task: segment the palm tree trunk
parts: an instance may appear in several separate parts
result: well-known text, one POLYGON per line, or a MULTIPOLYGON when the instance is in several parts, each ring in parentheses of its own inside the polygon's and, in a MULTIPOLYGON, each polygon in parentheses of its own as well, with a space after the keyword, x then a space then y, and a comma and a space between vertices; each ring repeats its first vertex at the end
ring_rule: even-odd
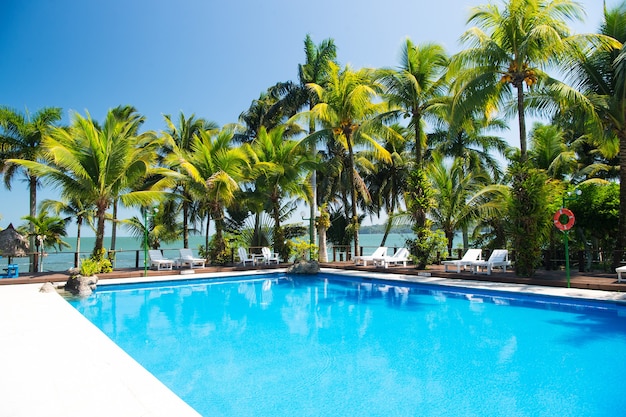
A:
POLYGON ((380 246, 385 246, 386 240, 387 239, 393 224, 392 221, 392 217, 395 212, 395 203, 396 199, 395 196, 392 196, 391 203, 391 207, 389 208, 387 221, 385 224, 385 228, 383 237, 381 241, 380 246))
POLYGON ((187 199, 187 193, 183 192, 183 200, 182 204, 183 218, 183 244, 184 248, 188 248, 189 242, 189 234, 188 219, 189 205, 187 199))
POLYGON ((421 142, 421 119, 419 111, 415 110, 413 116, 413 120, 415 131, 415 155, 416 165, 418 169, 421 169, 423 156, 421 142))
POLYGON ((118 205, 118 201, 116 198, 113 203, 113 218, 111 234, 111 242, 110 249, 111 251, 115 251, 116 245, 116 241, 117 221, 118 205))
POLYGON ((523 84, 521 80, 519 83, 516 83, 515 87, 517 91, 517 101, 518 117, 520 140, 520 150, 522 161, 526 159, 527 148, 526 127, 525 123, 524 100, 523 84))
MULTIPOLYGON (((29 174, 29 214, 32 218, 36 218, 37 184, 37 177, 29 174)), ((34 272, 38 271, 38 255, 32 253, 30 257, 31 258, 31 262, 30 272, 34 272)), ((34 235, 35 227, 31 221, 29 228, 30 234, 30 246, 31 248, 35 247, 36 243, 35 234, 34 235)))
POLYGON ((273 250, 281 255, 281 257, 285 257, 284 250, 284 239, 280 223, 280 201, 277 194, 275 192, 270 198, 272 201, 272 216, 274 221, 273 244, 273 250))
POLYGON ((467 226, 464 226, 462 230, 463 246, 464 253, 469 247, 469 232, 467 226))
POLYGON ((448 256, 450 256, 452 255, 453 243, 454 235, 454 231, 447 230, 446 229, 445 234, 447 240, 447 244, 448 256))
POLYGON ((77 232, 76 247, 76 251, 77 257, 76 255, 74 266, 77 268, 81 267, 80 266, 80 250, 81 228, 83 219, 82 215, 78 215, 80 216, 77 216, 77 232))
POLYGON ((94 248, 93 252, 93 256, 99 259, 102 255, 103 243, 104 239, 105 227, 105 222, 106 206, 98 205, 96 213, 97 221, 96 236, 94 248))
POLYGON ((619 231, 616 237, 616 243, 613 261, 613 266, 618 267, 623 257, 623 249, 624 251, 626 231, 626 131, 623 130, 618 133, 620 144, 619 158, 620 166, 620 170, 619 174, 620 178, 620 185, 619 189, 620 201, 619 220, 618 229, 619 231))
POLYGON ((351 196, 352 214, 351 225, 353 226, 354 240, 354 256, 359 256, 359 243, 358 220, 357 204, 356 189, 354 181, 354 157, 350 134, 346 136, 346 141, 348 145, 349 157, 349 165, 348 169, 350 192, 351 196))
POLYGON ((326 239, 326 228, 321 226, 318 229, 319 240, 318 261, 321 262, 328 262, 326 239))
POLYGON ((209 246, 210 237, 209 239, 210 224, 210 218, 211 220, 210 212, 207 216, 207 222, 205 232, 205 249, 207 252, 208 255, 209 246))

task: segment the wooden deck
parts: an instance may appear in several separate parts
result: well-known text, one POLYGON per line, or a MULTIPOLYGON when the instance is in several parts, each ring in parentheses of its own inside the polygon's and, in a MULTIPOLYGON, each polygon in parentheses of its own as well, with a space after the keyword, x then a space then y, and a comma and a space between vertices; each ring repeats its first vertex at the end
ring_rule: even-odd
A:
MULTIPOLYGON (((418 270, 411 266, 405 267, 394 266, 387 269, 373 266, 356 266, 350 262, 323 263, 322 267, 329 268, 395 274, 417 275, 421 273, 428 273, 437 277, 455 279, 465 279, 479 281, 514 283, 555 287, 567 287, 567 281, 565 271, 552 271, 538 270, 533 278, 519 277, 511 270, 504 273, 500 271, 494 272, 490 275, 474 274, 470 272, 445 272, 442 265, 433 265, 424 270, 418 270)), ((571 270, 570 287, 574 288, 626 292, 626 281, 618 283, 616 274, 598 272, 584 273, 571 270)), ((8 278, 0 279, 0 285, 8 285, 51 282, 55 283, 64 282, 68 279, 68 273, 20 273, 19 278, 8 278)), ((229 272, 236 273, 240 271, 255 269, 274 269, 287 267, 288 264, 250 267, 234 266, 210 267, 194 269, 195 273, 229 272)), ((120 269, 109 273, 98 275, 100 280, 119 278, 144 277, 144 269, 120 269)), ((149 277, 179 274, 179 270, 169 271, 160 271, 148 270, 149 277)))

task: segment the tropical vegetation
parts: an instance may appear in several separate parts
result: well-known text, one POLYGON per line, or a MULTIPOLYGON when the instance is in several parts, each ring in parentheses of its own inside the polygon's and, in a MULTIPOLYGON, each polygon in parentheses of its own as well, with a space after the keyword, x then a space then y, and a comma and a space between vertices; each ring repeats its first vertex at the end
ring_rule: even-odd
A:
POLYGON ((283 257, 324 256, 327 240, 354 255, 360 253, 359 232, 365 217, 386 219, 381 246, 392 228, 411 229, 415 237, 407 241, 417 267, 425 269, 436 251, 452 254, 455 235, 463 235, 462 247, 505 248, 513 249, 517 274, 532 276, 541 263, 542 253, 561 247, 561 235, 552 225, 552 213, 567 202, 576 210, 578 230, 569 236, 573 246, 590 253, 601 250, 616 254, 613 262, 620 262, 626 243, 626 56, 622 46, 626 39, 626 3, 605 12, 605 21, 595 34, 574 34, 568 25, 584 15, 581 6, 573 0, 504 0, 471 8, 461 51, 449 56, 440 44, 404 41, 398 67, 360 68, 338 65, 335 41, 329 38, 316 45, 308 34, 304 41, 305 62, 298 66, 297 81, 279 81, 255 98, 235 123, 222 127, 194 115, 164 116, 162 132, 141 130, 145 119, 130 105, 110 110, 101 125, 88 114, 74 114, 69 126, 59 126, 61 109, 45 108, 31 117, 7 108, 0 109, 0 164, 6 187, 10 187, 17 171, 27 176, 31 193, 30 232, 45 219, 36 215, 36 188, 42 182, 59 188, 61 201, 45 203, 42 208, 96 228, 95 260, 104 258, 105 223, 122 224, 138 237, 150 234, 149 247, 158 248, 161 243, 182 239, 187 248, 189 233, 203 233, 206 238, 201 253, 214 263, 226 263, 235 246, 270 246, 283 257), (298 205, 308 205, 320 240, 313 246, 304 239, 306 228, 289 222, 298 205), (520 146, 510 146, 500 136, 514 116, 520 146), (117 219, 117 205, 140 209, 141 217, 117 219), (563 196, 576 188, 582 190, 584 204, 563 196), (543 119, 527 132, 529 115, 543 119))

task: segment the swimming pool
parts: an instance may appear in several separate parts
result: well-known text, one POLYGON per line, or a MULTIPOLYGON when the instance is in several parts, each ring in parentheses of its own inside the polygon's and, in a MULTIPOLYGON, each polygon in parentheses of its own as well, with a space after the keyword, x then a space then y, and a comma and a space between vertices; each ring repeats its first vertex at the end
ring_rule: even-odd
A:
POLYGON ((279 274, 244 280, 206 280, 100 287, 94 296, 71 303, 134 358, 204 416, 598 416, 618 415, 626 410, 623 379, 626 374, 626 307, 615 304, 529 296, 374 280, 351 279, 331 274, 294 278, 279 274))

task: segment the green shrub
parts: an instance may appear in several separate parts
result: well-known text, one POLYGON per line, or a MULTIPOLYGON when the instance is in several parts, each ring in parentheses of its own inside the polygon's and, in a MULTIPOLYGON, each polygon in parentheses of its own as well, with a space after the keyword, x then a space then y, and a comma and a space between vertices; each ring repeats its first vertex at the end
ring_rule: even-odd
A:
POLYGON ((300 238, 293 240, 289 245, 290 251, 290 257, 294 257, 296 261, 307 259, 310 252, 310 260, 318 260, 319 252, 318 246, 314 244, 310 244, 310 242, 300 238))
POLYGON ((80 267, 80 274, 84 276, 92 276, 101 273, 105 273, 113 271, 111 260, 103 257, 105 250, 104 250, 98 255, 93 255, 89 258, 83 260, 80 267))
POLYGON ((92 258, 88 258, 83 260, 80 266, 80 274, 83 276, 91 276, 95 275, 100 272, 100 267, 99 263, 96 259, 92 258))

